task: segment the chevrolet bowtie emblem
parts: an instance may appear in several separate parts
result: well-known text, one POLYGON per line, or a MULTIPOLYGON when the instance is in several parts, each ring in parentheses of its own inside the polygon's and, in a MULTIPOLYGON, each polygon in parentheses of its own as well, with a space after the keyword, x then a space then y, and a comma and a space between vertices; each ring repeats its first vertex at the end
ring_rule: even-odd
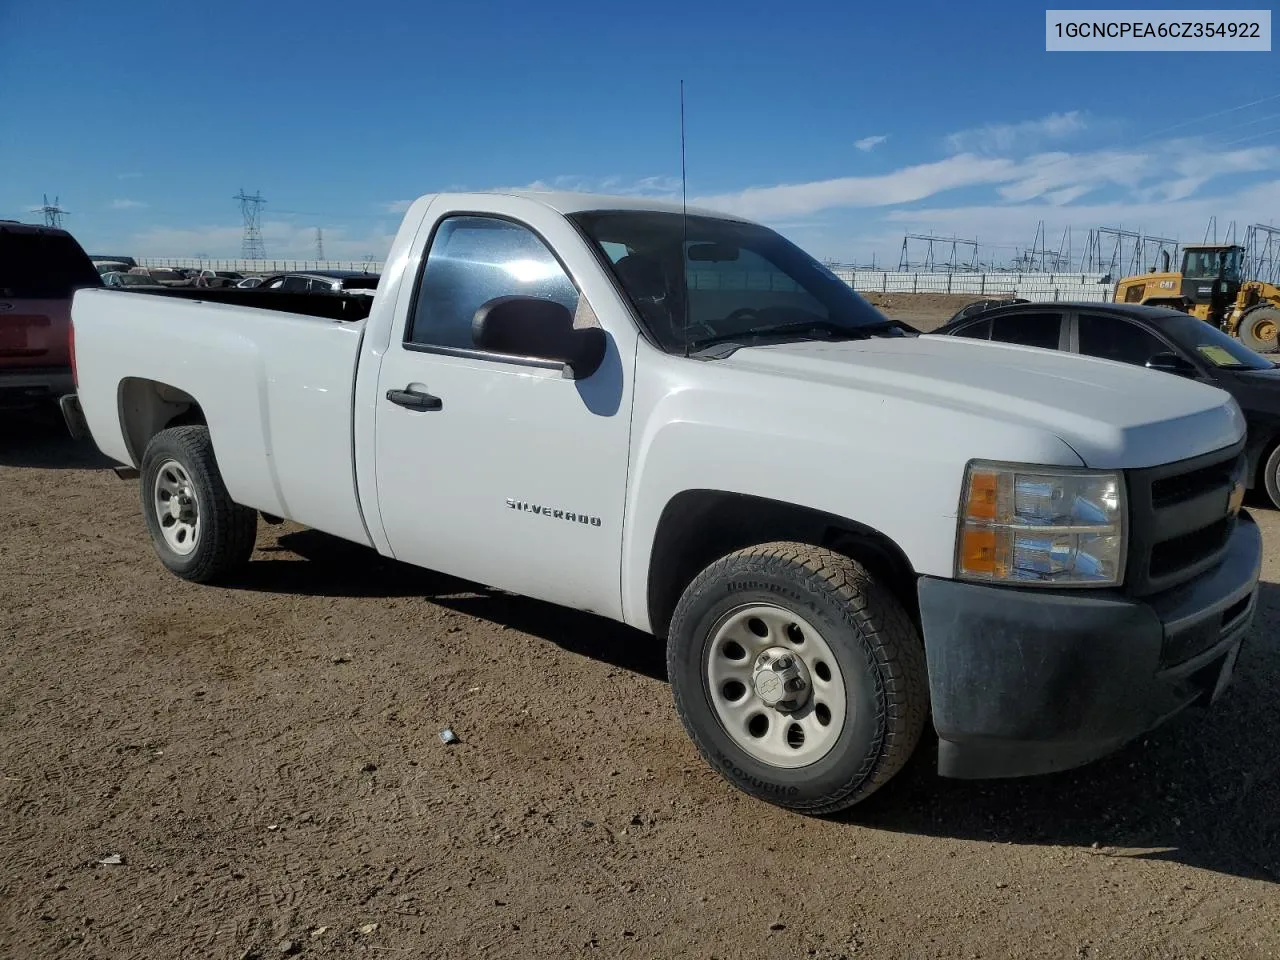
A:
POLYGON ((1245 493, 1245 486, 1243 481, 1237 480, 1232 488, 1228 498, 1227 509, 1228 516, 1235 516, 1241 509, 1245 493))

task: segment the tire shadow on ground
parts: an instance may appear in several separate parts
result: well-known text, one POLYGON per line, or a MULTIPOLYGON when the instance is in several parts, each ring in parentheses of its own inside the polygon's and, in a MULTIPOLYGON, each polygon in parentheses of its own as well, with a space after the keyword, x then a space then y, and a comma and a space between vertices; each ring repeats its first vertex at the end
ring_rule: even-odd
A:
POLYGON ((1095 855, 1170 861, 1213 871, 1280 884, 1280 741, 1280 711, 1276 707, 1280 665, 1280 585, 1263 582, 1260 589, 1259 609, 1229 687, 1220 701, 1207 709, 1195 706, 1108 758, 1066 773, 1014 780, 967 781, 938 778, 934 773, 938 740, 929 737, 903 773, 881 791, 839 817, 842 822, 898 832, 990 842, 1086 848, 1095 855))
MULTIPOLYGON (((1110 757, 1074 771, 1026 779, 991 781, 946 780, 935 775, 937 741, 930 731, 904 772, 877 794, 833 820, 865 828, 987 842, 1084 848, 1097 855, 1173 861, 1222 873, 1280 883, 1280 751, 1280 712, 1275 707, 1280 668, 1280 585, 1262 583, 1255 623, 1226 696, 1210 709, 1193 708, 1110 757)), ((666 681, 664 646, 647 635, 610 620, 490 589, 385 558, 370 549, 310 530, 284 534, 266 553, 296 554, 303 560, 256 559, 235 588, 267 592, 356 597, 424 597, 446 608, 538 636, 571 652, 666 681)))
POLYGON ((241 579, 228 586, 260 592, 352 597, 421 597, 448 609, 534 635, 576 653, 659 680, 666 681, 665 648, 651 637, 616 621, 497 590, 383 557, 373 549, 312 530, 304 530, 280 535, 276 546, 260 547, 259 553, 295 555, 304 559, 254 559, 241 579))
POLYGON ((113 466, 113 461, 103 456, 91 442, 82 442, 72 439, 57 407, 49 403, 38 407, 14 409, 0 409, 0 466, 41 469, 105 469, 113 466))

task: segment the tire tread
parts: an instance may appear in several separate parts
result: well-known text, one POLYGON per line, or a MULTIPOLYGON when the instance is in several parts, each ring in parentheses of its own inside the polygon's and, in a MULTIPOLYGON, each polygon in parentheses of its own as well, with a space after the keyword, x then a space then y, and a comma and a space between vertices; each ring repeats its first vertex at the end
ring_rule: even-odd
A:
MULTIPOLYGON (((777 541, 748 547, 721 558, 699 574, 685 591, 672 618, 673 632, 694 599, 726 576, 753 572, 800 573, 792 581, 816 596, 835 600, 876 664, 877 710, 876 722, 881 741, 880 750, 870 752, 860 768, 843 787, 811 802, 786 801, 787 808, 810 814, 829 814, 856 804, 881 787, 903 768, 919 743, 927 718, 929 703, 924 647, 910 618, 897 599, 856 560, 829 549, 796 542, 777 541)), ((678 693, 675 707, 701 754, 710 756, 708 745, 700 738, 678 693)), ((677 668, 669 646, 669 670, 677 668)))
POLYGON ((185 425, 165 429, 156 434, 148 444, 142 459, 141 501, 149 524, 152 511, 149 468, 158 461, 171 458, 183 461, 190 471, 200 476, 192 478, 210 489, 202 490, 206 500, 201 505, 202 537, 208 549, 197 548, 195 562, 177 567, 170 563, 157 542, 162 562, 173 572, 184 579, 203 584, 222 582, 243 567, 253 552, 257 531, 257 515, 255 510, 236 503, 231 499, 217 466, 208 427, 203 425, 185 425))

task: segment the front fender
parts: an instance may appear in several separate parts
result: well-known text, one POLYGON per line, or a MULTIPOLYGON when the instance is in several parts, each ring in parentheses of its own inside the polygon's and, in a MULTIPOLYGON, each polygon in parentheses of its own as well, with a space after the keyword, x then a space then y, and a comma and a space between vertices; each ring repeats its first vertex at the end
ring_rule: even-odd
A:
POLYGON ((949 578, 953 569, 956 517, 964 468, 969 459, 982 458, 1080 466, 1080 459, 1065 442, 1041 430, 992 421, 972 413, 830 385, 792 382, 779 389, 757 377, 735 376, 708 363, 698 363, 696 386, 686 361, 670 358, 639 363, 622 565, 623 607, 626 622, 645 630, 652 629, 647 604, 650 561, 658 526, 667 504, 684 491, 703 489, 759 497, 826 513, 874 529, 897 545, 916 573, 949 578))

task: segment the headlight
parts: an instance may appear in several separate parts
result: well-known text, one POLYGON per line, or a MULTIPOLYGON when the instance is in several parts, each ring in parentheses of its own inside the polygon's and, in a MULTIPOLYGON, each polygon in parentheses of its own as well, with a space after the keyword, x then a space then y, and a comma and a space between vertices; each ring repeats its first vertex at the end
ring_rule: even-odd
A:
POLYGON ((955 569, 957 578, 1029 586, 1110 586, 1122 583, 1126 550, 1124 485, 1118 473, 1001 464, 973 461, 967 466, 960 509, 955 569))

